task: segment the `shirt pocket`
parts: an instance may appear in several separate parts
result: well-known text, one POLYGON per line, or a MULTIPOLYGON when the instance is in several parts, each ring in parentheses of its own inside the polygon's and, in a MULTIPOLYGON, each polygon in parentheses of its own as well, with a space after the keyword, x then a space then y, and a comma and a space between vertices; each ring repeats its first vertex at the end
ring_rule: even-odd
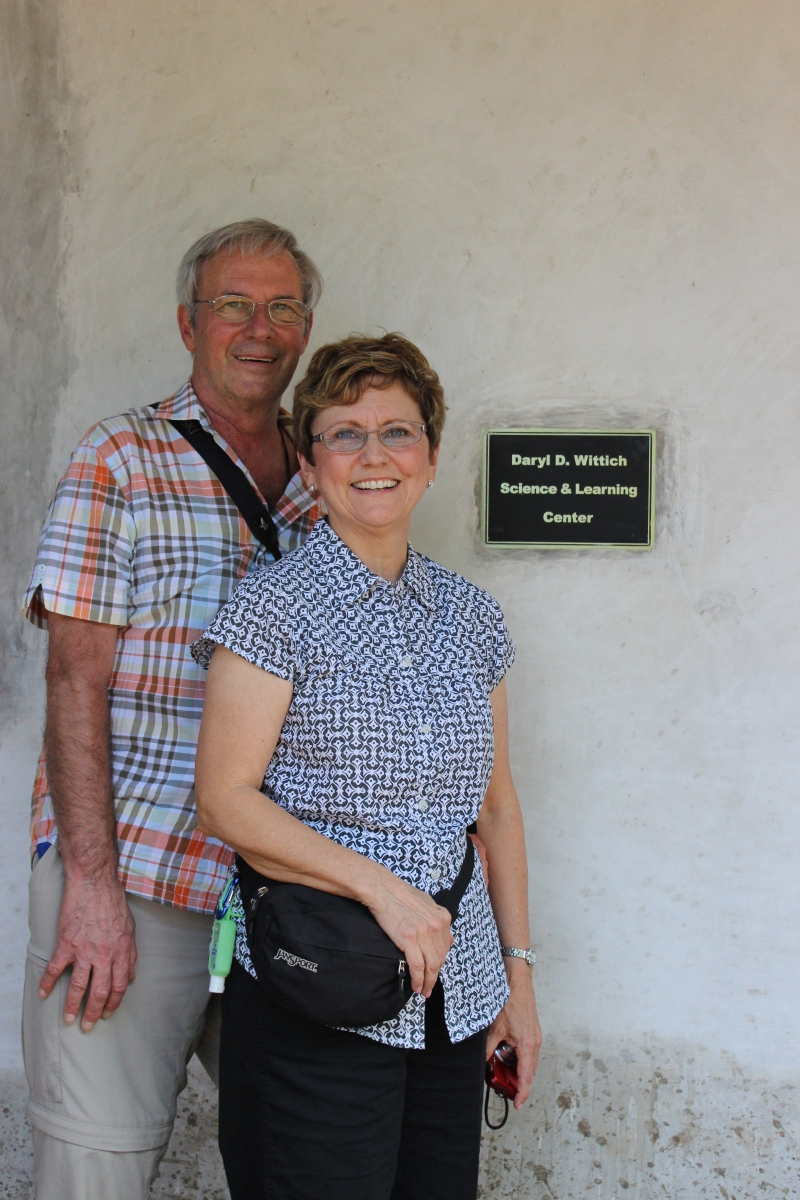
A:
POLYGON ((490 700, 484 683, 470 667, 452 664, 439 664, 431 667, 420 689, 429 715, 427 719, 435 744, 439 773, 448 788, 464 789, 474 780, 486 787, 493 760, 493 718, 490 700))
POLYGON ((412 760, 413 728, 410 710, 399 675, 389 666, 360 659, 355 654, 322 656, 307 666, 298 682, 282 736, 305 760, 324 784, 335 785, 335 792, 344 789, 361 798, 392 792, 408 777, 413 778, 412 760))

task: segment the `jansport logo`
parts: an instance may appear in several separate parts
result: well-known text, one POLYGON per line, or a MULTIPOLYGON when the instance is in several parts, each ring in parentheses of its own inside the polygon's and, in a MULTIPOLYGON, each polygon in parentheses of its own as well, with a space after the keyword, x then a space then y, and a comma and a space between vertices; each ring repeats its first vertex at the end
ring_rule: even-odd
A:
POLYGON ((274 957, 275 961, 283 960, 290 966, 298 966, 306 970, 316 973, 318 968, 318 964, 290 953, 280 948, 274 957))

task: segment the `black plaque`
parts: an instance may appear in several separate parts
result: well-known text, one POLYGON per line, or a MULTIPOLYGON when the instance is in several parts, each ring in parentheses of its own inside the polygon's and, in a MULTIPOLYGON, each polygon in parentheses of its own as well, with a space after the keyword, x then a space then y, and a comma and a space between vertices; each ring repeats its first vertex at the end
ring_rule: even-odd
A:
POLYGON ((509 429, 489 431, 486 436, 484 480, 484 537, 487 545, 511 547, 558 548, 590 546, 652 547, 654 534, 654 495, 655 431, 625 431, 509 429))

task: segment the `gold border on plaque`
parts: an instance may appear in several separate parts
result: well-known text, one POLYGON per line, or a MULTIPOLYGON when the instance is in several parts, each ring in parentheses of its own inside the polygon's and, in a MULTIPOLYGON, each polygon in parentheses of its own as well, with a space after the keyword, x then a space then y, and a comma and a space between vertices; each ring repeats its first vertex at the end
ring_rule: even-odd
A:
POLYGON ((528 548, 548 550, 552 549, 621 548, 636 550, 647 550, 653 548, 655 537, 655 491, 656 429, 629 429, 539 428, 535 427, 511 428, 486 429, 484 437, 482 505, 482 518, 483 544, 490 549, 505 549, 528 548), (604 542, 501 542, 488 540, 488 523, 489 439, 492 435, 514 436, 519 434, 574 436, 578 435, 607 436, 632 435, 649 437, 648 508, 648 541, 644 543, 604 542))

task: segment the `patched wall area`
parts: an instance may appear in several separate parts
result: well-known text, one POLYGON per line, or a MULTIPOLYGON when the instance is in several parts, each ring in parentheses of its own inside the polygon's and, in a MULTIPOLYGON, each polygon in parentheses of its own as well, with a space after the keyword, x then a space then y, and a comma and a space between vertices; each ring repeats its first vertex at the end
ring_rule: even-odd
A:
MULTIPOLYGON (((173 275, 184 248, 208 227, 257 214, 292 227, 327 278, 311 346, 355 330, 399 329, 418 342, 442 376, 450 404, 437 483, 414 522, 415 545, 492 591, 501 602, 519 652, 509 680, 514 768, 527 824, 538 991, 547 1041, 531 1105, 485 1142, 482 1195, 528 1200, 787 1197, 798 1192, 798 848, 797 765, 800 549, 798 262, 800 255, 800 13, 792 0, 703 0, 693 6, 616 0, 367 4, 243 0, 236 6, 12 2, 0 31, 4 171, 3 430, 3 727, 0 733, 0 816, 10 913, 0 972, 0 1048, 3 1053, 8 1196, 31 1194, 17 1033, 24 942, 27 806, 42 718, 42 635, 25 629, 18 607, 47 501, 72 445, 96 418, 168 395, 191 369, 175 329, 173 275), (656 544, 651 551, 488 550, 480 539, 482 435, 499 426, 657 430, 656 544)), ((213 1139, 213 1095, 195 1072, 159 1185, 161 1195, 224 1195, 213 1139)))

